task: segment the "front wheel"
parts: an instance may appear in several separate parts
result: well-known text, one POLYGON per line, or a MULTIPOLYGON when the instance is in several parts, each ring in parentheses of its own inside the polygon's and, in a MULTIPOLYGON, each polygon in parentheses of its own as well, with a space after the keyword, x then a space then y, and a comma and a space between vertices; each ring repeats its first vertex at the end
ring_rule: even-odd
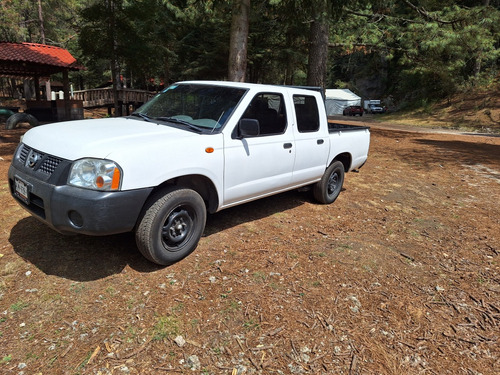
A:
POLYGON ((319 202, 323 204, 329 204, 334 202, 340 193, 343 185, 344 177, 344 165, 339 161, 334 161, 326 170, 321 180, 314 185, 313 192, 314 198, 319 202))
POLYGON ((156 196, 145 208, 138 224, 135 235, 138 248, 147 259, 159 265, 168 265, 176 262, 186 257, 196 248, 205 228, 206 218, 206 206, 201 196, 193 190, 177 188, 156 196))

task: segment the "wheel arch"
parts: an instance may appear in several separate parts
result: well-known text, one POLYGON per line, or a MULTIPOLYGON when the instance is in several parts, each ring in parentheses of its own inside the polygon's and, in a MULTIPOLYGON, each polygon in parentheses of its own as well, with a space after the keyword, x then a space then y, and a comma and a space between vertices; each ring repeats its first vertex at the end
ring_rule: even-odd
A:
POLYGON ((331 161, 330 165, 336 161, 340 161, 343 165, 344 167, 344 171, 347 172, 349 171, 352 164, 352 157, 350 153, 346 152, 345 152, 338 155, 331 161))
POLYGON ((166 188, 170 188, 175 186, 181 188, 186 188, 194 190, 202 197, 205 202, 208 212, 212 213, 217 211, 219 203, 218 193, 214 183, 206 176, 193 174, 194 175, 186 175, 173 178, 166 181, 154 188, 150 195, 150 197, 154 195, 158 192, 166 188))

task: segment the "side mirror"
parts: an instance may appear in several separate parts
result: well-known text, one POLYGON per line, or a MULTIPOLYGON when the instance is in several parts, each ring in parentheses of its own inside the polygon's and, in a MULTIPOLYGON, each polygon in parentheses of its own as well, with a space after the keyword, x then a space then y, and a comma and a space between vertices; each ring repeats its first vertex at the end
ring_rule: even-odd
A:
POLYGON ((260 135, 260 125, 258 120, 256 119, 243 118, 239 121, 238 126, 238 137, 239 139, 247 137, 254 137, 260 135))

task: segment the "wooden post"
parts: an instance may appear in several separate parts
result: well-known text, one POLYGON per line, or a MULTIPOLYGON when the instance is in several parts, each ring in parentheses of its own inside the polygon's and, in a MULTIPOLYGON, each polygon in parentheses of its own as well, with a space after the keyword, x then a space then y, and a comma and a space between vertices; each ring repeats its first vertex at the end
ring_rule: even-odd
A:
POLYGON ((30 79, 26 78, 23 81, 24 96, 27 101, 30 101, 32 98, 31 88, 30 79))
POLYGON ((34 78, 35 93, 35 97, 37 102, 41 100, 40 90, 39 77, 38 75, 35 75, 34 78))
POLYGON ((46 94, 46 100, 49 101, 51 100, 51 87, 50 78, 48 78, 45 84, 46 90, 45 88, 46 94))
POLYGON ((69 92, 69 84, 68 69, 63 70, 63 84, 64 100, 64 104, 65 112, 64 119, 65 121, 70 120, 71 120, 71 110, 69 92))

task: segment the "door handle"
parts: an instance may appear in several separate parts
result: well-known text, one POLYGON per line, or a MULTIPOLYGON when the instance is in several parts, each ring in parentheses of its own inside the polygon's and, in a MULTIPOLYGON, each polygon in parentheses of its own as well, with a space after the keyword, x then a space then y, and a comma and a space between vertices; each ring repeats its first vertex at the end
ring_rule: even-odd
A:
POLYGON ((284 149, 288 149, 292 148, 292 143, 286 143, 283 145, 284 149))
POLYGON ((324 143, 324 140, 322 139, 318 139, 317 142, 318 145, 320 145, 324 143))

